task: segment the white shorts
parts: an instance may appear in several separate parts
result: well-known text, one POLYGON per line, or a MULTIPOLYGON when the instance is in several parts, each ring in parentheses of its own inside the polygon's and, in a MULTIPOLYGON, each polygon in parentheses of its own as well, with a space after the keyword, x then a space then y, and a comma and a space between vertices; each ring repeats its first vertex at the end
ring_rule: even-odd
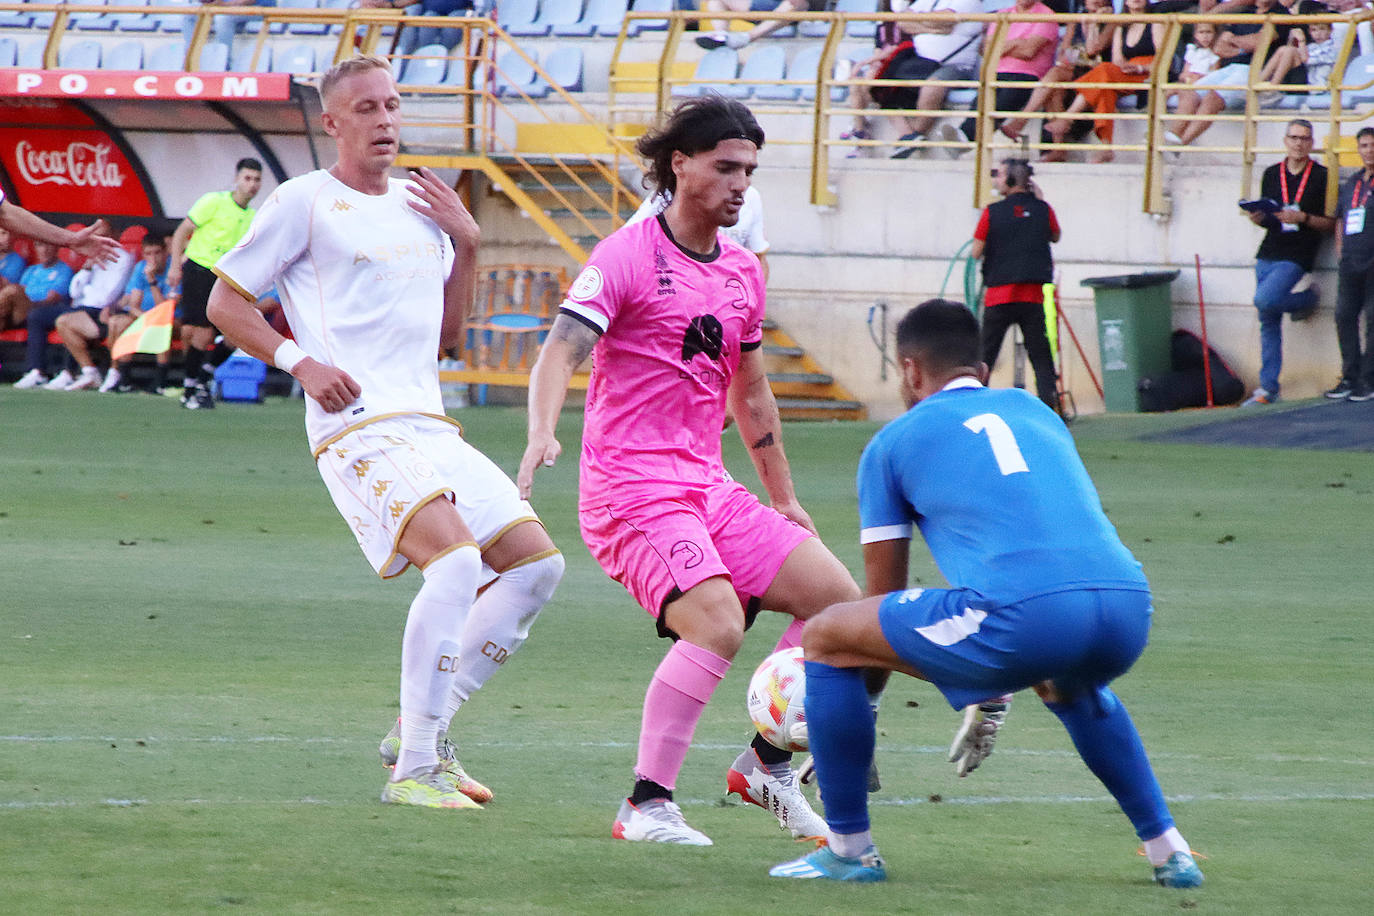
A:
POLYGON ((369 562, 384 579, 402 574, 410 562, 396 551, 405 524, 421 506, 440 496, 448 496, 483 550, 519 522, 539 520, 527 501, 520 499, 514 483, 497 465, 463 439, 458 424, 445 418, 416 413, 379 418, 328 441, 317 452, 317 468, 338 510, 349 525, 369 562))

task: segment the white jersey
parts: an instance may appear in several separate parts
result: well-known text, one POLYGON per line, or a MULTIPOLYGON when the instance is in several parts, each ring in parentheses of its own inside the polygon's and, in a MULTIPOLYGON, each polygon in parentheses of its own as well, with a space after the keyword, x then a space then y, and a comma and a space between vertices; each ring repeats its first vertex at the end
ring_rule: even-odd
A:
MULTIPOLYGON (((770 246, 764 235, 762 198, 757 189, 751 185, 745 192, 744 201, 735 225, 721 228, 721 232, 741 246, 756 254, 764 254, 770 246)), ((672 200, 668 192, 659 192, 647 198, 627 221, 625 225, 630 225, 656 215, 664 210, 672 200)))
POLYGON ((437 366, 445 284, 454 259, 452 243, 437 225, 408 206, 407 181, 391 178, 385 195, 369 195, 343 184, 325 170, 318 170, 281 184, 261 208, 244 238, 218 262, 213 271, 254 301, 276 284, 287 321, 299 346, 309 357, 346 371, 361 386, 361 396, 341 412, 329 413, 307 397, 306 427, 312 449, 348 428, 396 413, 444 415, 437 366))

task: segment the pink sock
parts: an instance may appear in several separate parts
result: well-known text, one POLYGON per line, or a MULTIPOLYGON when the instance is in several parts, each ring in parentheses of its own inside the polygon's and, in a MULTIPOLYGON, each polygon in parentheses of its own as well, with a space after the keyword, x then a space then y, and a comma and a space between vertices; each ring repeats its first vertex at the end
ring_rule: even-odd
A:
POLYGON ((776 652, 801 646, 804 621, 800 619, 794 619, 781 636, 778 641, 773 651, 776 652))
POLYGON ((700 716, 717 685, 729 669, 730 661, 698 646, 679 639, 658 666, 646 692, 635 773, 637 778, 651 780, 669 789, 673 789, 700 716))

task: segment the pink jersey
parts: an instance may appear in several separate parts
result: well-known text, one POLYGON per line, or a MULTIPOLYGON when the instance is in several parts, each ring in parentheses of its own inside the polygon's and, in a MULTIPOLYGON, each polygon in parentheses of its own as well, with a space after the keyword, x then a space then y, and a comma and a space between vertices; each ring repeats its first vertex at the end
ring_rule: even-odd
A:
POLYGON ((599 332, 587 400, 580 469, 580 505, 604 505, 616 485, 635 483, 693 485, 729 480, 720 453, 727 392, 743 351, 761 345, 764 293, 761 266, 756 256, 719 233, 716 253, 706 258, 684 251, 671 237, 658 217, 626 226, 599 243, 570 289, 561 310, 599 332))

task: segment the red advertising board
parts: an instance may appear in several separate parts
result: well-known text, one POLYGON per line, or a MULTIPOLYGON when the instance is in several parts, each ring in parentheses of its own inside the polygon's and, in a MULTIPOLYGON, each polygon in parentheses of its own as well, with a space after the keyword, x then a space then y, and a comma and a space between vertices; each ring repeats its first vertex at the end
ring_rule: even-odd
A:
POLYGON ((0 97, 21 98, 186 99, 210 101, 282 101, 290 98, 291 77, 287 74, 260 74, 197 72, 96 71, 23 69, 0 69, 0 97))
POLYGON ((149 217, 153 214, 147 195, 130 163, 121 151, 103 131, 94 128, 0 127, 0 164, 12 183, 17 201, 27 209, 42 212, 74 212, 105 216, 149 217))

